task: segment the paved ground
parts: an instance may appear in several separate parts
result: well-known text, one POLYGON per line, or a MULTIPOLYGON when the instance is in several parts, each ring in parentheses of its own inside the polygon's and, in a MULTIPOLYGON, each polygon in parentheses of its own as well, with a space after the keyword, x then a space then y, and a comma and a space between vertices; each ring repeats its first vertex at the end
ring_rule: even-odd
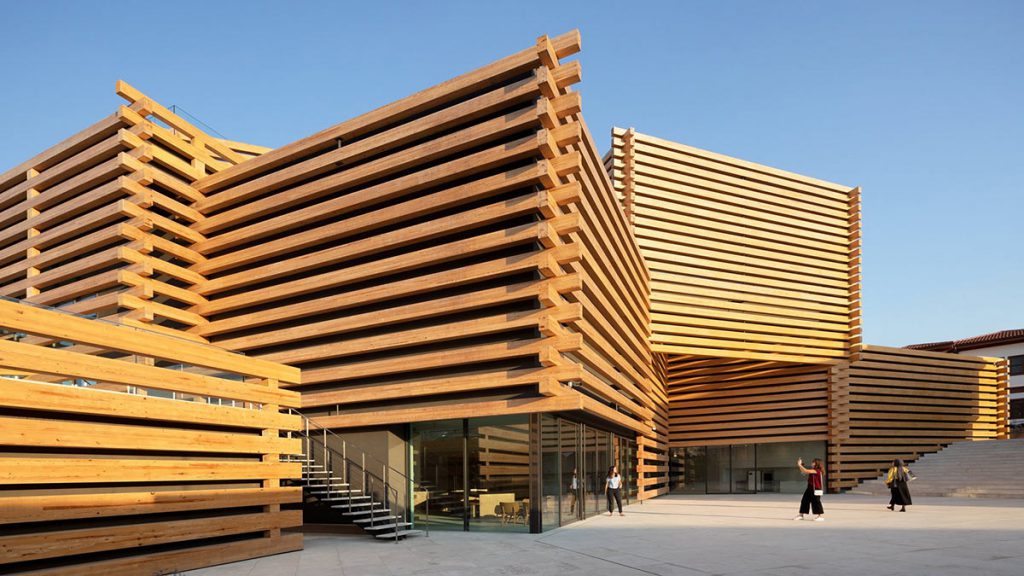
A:
POLYGON ((540 535, 436 532, 395 545, 357 536, 307 535, 304 551, 190 572, 189 576, 342 576, 415 575, 422 576, 533 575, 574 576, 655 574, 665 576, 732 575, 840 576, 937 575, 1024 576, 1024 500, 981 500, 921 497, 907 513, 889 512, 877 498, 854 495, 825 496, 826 522, 792 521, 799 496, 757 495, 753 496, 669 496, 626 508, 626 517, 600 516, 540 535))

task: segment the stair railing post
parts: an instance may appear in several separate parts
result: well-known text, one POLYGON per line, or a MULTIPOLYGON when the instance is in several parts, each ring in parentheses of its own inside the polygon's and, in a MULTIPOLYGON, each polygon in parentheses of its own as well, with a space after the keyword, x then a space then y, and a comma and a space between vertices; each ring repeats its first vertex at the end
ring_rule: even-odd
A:
MULTIPOLYGON (((349 472, 348 468, 347 449, 347 441, 343 440, 342 443, 343 472, 342 475, 342 483, 348 483, 349 472)), ((351 486, 348 487, 351 488, 351 486)))
POLYGON ((329 471, 328 464, 328 458, 327 435, 327 430, 323 428, 323 459, 325 470, 328 470, 328 477, 330 476, 329 471))
POLYGON ((430 499, 430 494, 429 490, 424 490, 426 499, 426 517, 425 521, 426 537, 429 537, 429 527, 430 517, 429 513, 430 499))
POLYGON ((369 489, 367 483, 367 478, 365 466, 365 453, 361 453, 361 485, 364 496, 369 496, 368 504, 370 508, 371 526, 373 526, 375 517, 373 503, 372 493, 369 489))

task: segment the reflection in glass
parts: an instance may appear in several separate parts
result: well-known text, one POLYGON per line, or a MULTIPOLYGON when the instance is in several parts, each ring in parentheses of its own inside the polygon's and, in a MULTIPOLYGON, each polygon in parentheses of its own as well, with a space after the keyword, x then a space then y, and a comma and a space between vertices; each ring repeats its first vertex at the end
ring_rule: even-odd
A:
POLYGON ((679 487, 679 491, 683 493, 698 494, 704 494, 708 492, 706 472, 706 447, 689 447, 682 449, 683 482, 679 487))
POLYGON ((561 489, 559 430, 559 419, 545 413, 541 418, 541 443, 542 493, 543 501, 540 508, 542 515, 542 531, 559 526, 560 518, 560 503, 561 489))
POLYGON ((623 473, 625 481, 625 492, 626 500, 631 503, 637 500, 638 494, 638 485, 637 462, 636 458, 637 452, 637 443, 633 440, 628 440, 622 439, 625 445, 624 462, 619 468, 623 473))
POLYGON ((607 509, 606 495, 604 490, 608 469, 611 464, 609 433, 587 427, 587 434, 588 442, 592 440, 592 449, 594 453, 594 467, 588 471, 588 477, 593 478, 594 488, 591 499, 588 503, 593 508, 588 508, 587 513, 588 517, 607 509))
POLYGON ((798 458, 803 458, 805 463, 809 463, 815 458, 825 459, 825 443, 821 441, 774 443, 757 445, 757 461, 759 476, 758 491, 768 492, 797 493, 802 493, 806 486, 806 479, 797 469, 795 464, 798 458))
POLYGON ((565 420, 560 420, 561 480, 562 496, 561 503, 561 525, 567 524, 579 518, 581 514, 580 496, 583 482, 579 473, 578 448, 579 440, 578 435, 579 425, 565 420))
POLYGON ((596 450, 597 438, 597 434, 594 429, 587 427, 583 427, 584 433, 584 450, 585 460, 583 473, 585 498, 584 512, 587 517, 594 515, 600 510, 599 506, 594 504, 599 503, 597 493, 599 489, 598 484, 603 481, 602 475, 598 471, 598 459, 596 450))
MULTIPOLYGON (((464 530, 464 512, 465 514, 464 448, 463 419, 411 424, 410 443, 412 447, 413 476, 430 495, 430 529, 464 530)), ((419 490, 414 495, 414 506, 417 522, 425 521, 426 505, 426 494, 419 490)))
POLYGON ((468 493, 470 530, 504 530, 528 532, 530 508, 529 495, 529 424, 527 415, 516 415, 473 419, 469 419, 467 443, 469 478, 468 493))
POLYGON ((726 446, 708 446, 706 449, 706 471, 707 493, 712 494, 727 494, 731 492, 730 455, 730 448, 727 444, 726 446))

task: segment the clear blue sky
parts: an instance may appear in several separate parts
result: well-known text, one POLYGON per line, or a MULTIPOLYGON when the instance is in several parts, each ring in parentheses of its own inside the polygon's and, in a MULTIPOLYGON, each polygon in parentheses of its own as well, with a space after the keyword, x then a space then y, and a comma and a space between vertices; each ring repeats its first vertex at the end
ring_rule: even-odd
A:
POLYGON ((120 77, 166 105, 177 104, 230 138, 270 146, 281 145, 531 45, 537 36, 581 28, 584 116, 604 148, 612 125, 631 126, 647 133, 863 189, 865 247, 863 264, 865 341, 890 345, 964 337, 1024 324, 1024 1, 950 2, 590 2, 176 2, 108 3, 6 2, 2 10, 6 26, 0 38, 0 172, 108 114, 121 102, 112 91, 120 77))

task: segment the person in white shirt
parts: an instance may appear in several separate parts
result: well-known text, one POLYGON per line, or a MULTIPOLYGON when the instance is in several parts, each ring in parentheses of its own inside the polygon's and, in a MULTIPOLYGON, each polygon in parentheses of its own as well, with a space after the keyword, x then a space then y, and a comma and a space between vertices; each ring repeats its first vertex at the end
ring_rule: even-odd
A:
POLYGON ((622 511, 621 494, 621 484, 622 480, 616 466, 611 466, 608 471, 608 475, 606 479, 606 485, 605 489, 607 498, 608 508, 608 515, 611 516, 613 512, 613 498, 617 505, 620 516, 624 516, 622 511))
POLYGON ((578 491, 579 485, 577 475, 577 471, 574 467, 571 482, 569 488, 569 493, 571 498, 570 503, 570 514, 575 513, 575 507, 578 501, 578 491))

